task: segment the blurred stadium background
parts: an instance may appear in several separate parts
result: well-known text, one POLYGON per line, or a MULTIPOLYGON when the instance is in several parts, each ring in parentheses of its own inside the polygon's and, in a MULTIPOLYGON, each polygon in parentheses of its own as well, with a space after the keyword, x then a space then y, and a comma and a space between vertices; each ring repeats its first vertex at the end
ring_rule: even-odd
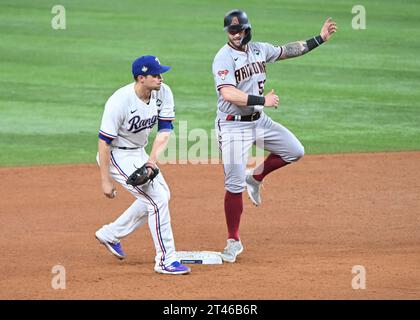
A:
POLYGON ((188 121, 188 129, 201 128, 211 132, 216 109, 216 97, 211 69, 214 56, 227 39, 223 31, 223 16, 229 9, 240 8, 247 12, 253 28, 253 40, 281 44, 297 40, 305 40, 317 34, 328 15, 337 21, 340 31, 327 43, 304 57, 269 65, 266 90, 275 89, 281 100, 281 108, 267 112, 295 133, 305 145, 307 153, 324 153, 420 150, 420 28, 420 1, 331 1, 288 0, 198 1, 97 1, 17 1, 1 0, 0 8, 0 166, 10 166, 61 163, 91 163, 95 161, 98 129, 105 101, 115 90, 131 81, 131 63, 136 57, 146 54, 157 55, 162 63, 174 68, 164 76, 174 93, 177 113, 176 128, 179 121, 188 121), (66 30, 55 30, 51 27, 52 7, 58 3, 66 8, 66 30), (365 30, 353 30, 353 5, 364 5, 367 14, 365 30))

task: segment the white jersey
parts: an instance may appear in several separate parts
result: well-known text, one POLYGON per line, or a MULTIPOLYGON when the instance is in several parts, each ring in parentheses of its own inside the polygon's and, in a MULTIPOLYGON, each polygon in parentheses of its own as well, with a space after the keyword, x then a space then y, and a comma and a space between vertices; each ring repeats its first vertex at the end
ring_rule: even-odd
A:
POLYGON ((228 86, 232 86, 250 95, 263 96, 264 92, 264 84, 266 80, 266 63, 275 62, 282 53, 282 48, 268 43, 256 42, 249 42, 246 51, 240 51, 232 47, 229 43, 222 47, 216 55, 214 59, 212 68, 218 99, 218 109, 223 113, 235 115, 248 115, 254 112, 254 106, 239 107, 224 100, 219 91, 223 87, 228 86))
POLYGON ((100 137, 108 142, 114 147, 123 147, 128 148, 145 147, 148 141, 148 137, 151 130, 159 121, 171 121, 175 119, 174 102, 173 95, 169 86, 162 83, 161 87, 159 91, 152 91, 150 102, 147 104, 137 97, 134 88, 135 83, 133 82, 117 90, 106 102, 99 133, 100 137))

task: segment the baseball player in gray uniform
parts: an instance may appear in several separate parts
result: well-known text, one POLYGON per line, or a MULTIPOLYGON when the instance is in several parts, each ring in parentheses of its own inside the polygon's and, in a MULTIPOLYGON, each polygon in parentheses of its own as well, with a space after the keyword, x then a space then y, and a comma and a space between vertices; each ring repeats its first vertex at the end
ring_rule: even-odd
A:
POLYGON ((156 176, 152 182, 139 186, 133 186, 126 183, 127 179, 136 169, 142 167, 146 163, 155 169, 158 157, 166 148, 173 127, 172 122, 175 118, 173 94, 169 86, 163 83, 163 78, 161 74, 168 71, 171 67, 161 65, 158 59, 154 56, 142 56, 134 61, 132 65, 132 73, 135 81, 119 89, 110 97, 106 103, 99 132, 98 157, 104 195, 109 198, 114 198, 116 194, 113 180, 119 183, 133 195, 136 199, 129 208, 122 213, 114 222, 102 226, 95 234, 96 238, 114 255, 120 259, 124 259, 126 255, 123 250, 120 241, 141 226, 148 223, 155 247, 156 253, 154 270, 159 273, 168 274, 185 274, 190 272, 190 268, 177 261, 175 247, 170 218, 169 207, 170 191, 161 173, 156 176), (158 131, 149 156, 145 151, 150 132, 156 124, 158 131))
POLYGON ((274 121, 263 112, 264 108, 278 107, 279 99, 273 90, 264 96, 267 63, 283 60, 303 55, 326 42, 337 29, 336 23, 329 17, 322 27, 320 34, 306 41, 298 41, 280 46, 259 42, 251 42, 251 25, 245 12, 235 9, 227 13, 224 18, 224 27, 228 37, 228 43, 219 50, 214 59, 212 68, 218 99, 218 107, 215 128, 217 133, 224 166, 226 193, 224 203, 228 234, 227 245, 221 255, 223 260, 227 262, 235 262, 238 255, 243 252, 243 246, 239 234, 240 219, 243 209, 242 193, 246 187, 249 198, 256 207, 261 204, 260 190, 263 179, 271 172, 298 160, 304 155, 304 148, 296 136, 285 127, 274 121), (253 170, 246 170, 249 151, 254 143, 261 146, 270 153, 263 163, 253 170))

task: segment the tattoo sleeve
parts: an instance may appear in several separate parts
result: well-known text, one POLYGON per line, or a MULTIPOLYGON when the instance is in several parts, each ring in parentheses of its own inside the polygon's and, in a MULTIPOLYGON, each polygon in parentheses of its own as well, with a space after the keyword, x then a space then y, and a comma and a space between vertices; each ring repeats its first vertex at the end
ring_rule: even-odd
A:
POLYGON ((298 42, 289 43, 283 46, 284 52, 283 50, 282 58, 284 59, 291 58, 303 55, 309 51, 308 47, 306 42, 302 41, 296 41, 298 42))

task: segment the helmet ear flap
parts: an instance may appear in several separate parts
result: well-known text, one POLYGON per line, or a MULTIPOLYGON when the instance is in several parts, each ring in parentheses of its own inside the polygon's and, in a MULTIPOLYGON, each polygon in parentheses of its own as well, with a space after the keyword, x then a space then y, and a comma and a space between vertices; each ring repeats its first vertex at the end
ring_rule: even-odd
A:
POLYGON ((243 46, 247 44, 251 40, 252 36, 251 32, 251 28, 247 28, 245 32, 245 35, 241 42, 241 46, 243 46))

